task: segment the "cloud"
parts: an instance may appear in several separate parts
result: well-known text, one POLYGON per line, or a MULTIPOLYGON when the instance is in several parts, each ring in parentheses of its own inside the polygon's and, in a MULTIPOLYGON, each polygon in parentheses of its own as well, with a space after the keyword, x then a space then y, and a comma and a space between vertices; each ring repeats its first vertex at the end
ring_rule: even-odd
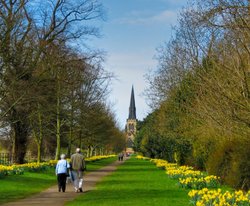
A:
POLYGON ((177 12, 172 11, 168 10, 166 10, 161 13, 152 17, 151 20, 155 22, 168 22, 168 23, 172 22, 176 22, 177 18, 177 12))
POLYGON ((126 17, 119 19, 116 20, 116 23, 122 24, 139 25, 149 25, 161 23, 170 24, 175 24, 177 20, 177 11, 171 10, 165 10, 157 14, 150 14, 146 12, 138 11, 134 11, 129 14, 129 17, 126 17))

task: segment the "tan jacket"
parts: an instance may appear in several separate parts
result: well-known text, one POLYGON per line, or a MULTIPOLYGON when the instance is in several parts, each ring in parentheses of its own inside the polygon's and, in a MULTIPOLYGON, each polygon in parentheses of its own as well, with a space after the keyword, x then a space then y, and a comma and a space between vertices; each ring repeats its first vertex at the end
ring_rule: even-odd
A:
POLYGON ((85 167, 85 163, 84 156, 82 154, 76 153, 72 155, 71 158, 71 167, 73 170, 77 170, 84 171, 85 167))

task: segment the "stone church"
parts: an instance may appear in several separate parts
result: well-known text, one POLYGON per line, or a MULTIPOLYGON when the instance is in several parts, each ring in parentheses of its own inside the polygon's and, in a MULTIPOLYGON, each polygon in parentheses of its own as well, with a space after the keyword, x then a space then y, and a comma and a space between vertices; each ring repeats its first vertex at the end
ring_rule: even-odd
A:
POLYGON ((136 115, 136 109, 135 104, 134 89, 132 85, 131 98, 130 98, 129 115, 126 124, 125 133, 126 131, 126 144, 127 142, 126 148, 126 152, 131 153, 135 152, 133 150, 134 140, 136 133, 136 126, 137 122, 136 115))

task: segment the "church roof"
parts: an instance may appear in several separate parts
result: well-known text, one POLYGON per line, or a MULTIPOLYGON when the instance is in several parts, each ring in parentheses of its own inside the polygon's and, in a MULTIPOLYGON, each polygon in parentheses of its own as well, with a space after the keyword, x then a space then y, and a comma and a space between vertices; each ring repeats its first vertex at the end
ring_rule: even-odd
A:
POLYGON ((131 97, 130 102, 129 113, 129 115, 128 119, 136 119, 136 109, 135 104, 134 89, 132 85, 131 97))

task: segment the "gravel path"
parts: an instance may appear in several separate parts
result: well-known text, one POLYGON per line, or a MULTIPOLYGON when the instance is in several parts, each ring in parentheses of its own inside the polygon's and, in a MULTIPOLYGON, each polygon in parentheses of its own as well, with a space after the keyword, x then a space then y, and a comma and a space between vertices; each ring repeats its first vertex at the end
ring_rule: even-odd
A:
POLYGON ((72 183, 67 184, 66 192, 65 193, 61 192, 58 192, 58 188, 57 185, 53 186, 42 192, 33 196, 13 202, 8 203, 1 205, 4 206, 57 206, 61 206, 65 205, 65 203, 72 200, 78 196, 80 195, 84 195, 85 193, 94 189, 97 182, 101 180, 103 177, 108 175, 117 169, 117 166, 123 163, 124 162, 115 161, 117 162, 115 162, 96 171, 88 173, 89 174, 84 175, 83 193, 75 193, 73 187, 72 183))

